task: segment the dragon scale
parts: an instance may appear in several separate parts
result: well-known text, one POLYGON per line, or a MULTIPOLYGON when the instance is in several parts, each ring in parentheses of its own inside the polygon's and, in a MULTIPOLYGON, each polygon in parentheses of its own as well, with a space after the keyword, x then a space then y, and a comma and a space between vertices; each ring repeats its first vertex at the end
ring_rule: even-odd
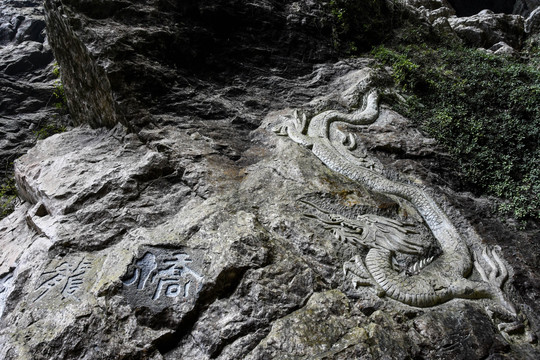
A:
POLYGON ((355 166, 345 159, 333 146, 328 139, 313 143, 312 151, 322 162, 332 170, 363 184, 372 191, 384 194, 397 196, 411 202, 423 218, 441 247, 442 255, 428 267, 417 275, 407 276, 397 273, 391 266, 391 252, 387 250, 371 248, 366 258, 366 267, 378 284, 386 293, 390 297, 413 306, 431 306, 455 297, 471 296, 471 288, 464 288, 461 294, 449 284, 435 285, 443 288, 443 290, 433 290, 434 283, 444 281, 445 278, 461 278, 468 275, 472 268, 471 256, 467 247, 449 220, 431 198, 422 190, 414 186, 395 182, 367 168, 355 166))
MULTIPOLYGON (((352 125, 365 125, 374 122, 379 116, 377 91, 371 91, 364 98, 364 108, 350 114, 346 114, 331 110, 317 115, 308 121, 305 116, 299 117, 296 111, 294 120, 273 130, 280 135, 287 135, 296 142, 309 148, 328 168, 362 184, 373 192, 395 196, 409 201, 422 217, 442 250, 442 254, 415 274, 408 274, 404 271, 398 272, 392 266, 393 250, 372 246, 365 258, 365 268, 378 287, 389 297, 412 306, 429 307, 456 298, 498 298, 511 313, 515 312, 512 305, 506 301, 500 288, 505 279, 494 284, 483 275, 484 281, 473 281, 465 278, 472 272, 473 262, 469 248, 444 212, 426 192, 416 186, 391 180, 379 172, 368 168, 362 160, 354 156, 345 144, 346 138, 340 145, 331 140, 331 127, 333 123, 340 122, 352 125)), ((498 260, 498 265, 506 271, 502 262, 498 260)), ((353 144, 355 139, 349 138, 353 144)))

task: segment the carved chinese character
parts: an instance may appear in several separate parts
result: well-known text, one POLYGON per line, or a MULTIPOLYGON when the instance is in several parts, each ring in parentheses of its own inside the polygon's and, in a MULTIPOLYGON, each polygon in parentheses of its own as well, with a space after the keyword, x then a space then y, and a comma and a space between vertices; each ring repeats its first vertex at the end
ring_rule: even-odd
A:
POLYGON ((153 298, 156 301, 161 295, 164 288, 165 290, 165 295, 169 297, 175 297, 179 296, 188 297, 192 281, 190 277, 200 285, 203 277, 186 265, 192 262, 188 254, 178 253, 173 255, 174 259, 167 259, 164 261, 165 269, 159 270, 152 280, 152 282, 158 281, 157 288, 153 298))
POLYGON ((38 301, 55 288, 61 288, 60 292, 63 297, 71 297, 77 300, 80 300, 74 295, 80 290, 84 280, 84 276, 91 267, 91 261, 84 259, 75 264, 65 261, 56 266, 53 270, 44 272, 41 276, 41 279, 36 289, 39 293, 34 302, 38 301))
POLYGON ((146 283, 149 278, 151 273, 155 270, 157 266, 156 259, 155 255, 150 253, 146 253, 143 257, 135 263, 136 267, 134 272, 133 277, 124 282, 125 285, 129 286, 137 284, 137 289, 140 290, 144 289, 146 283))
POLYGON ((122 282, 128 287, 133 287, 138 291, 142 291, 147 294, 152 300, 156 301, 164 296, 170 298, 187 298, 196 294, 202 285, 203 276, 191 267, 193 261, 188 254, 181 252, 177 252, 170 255, 168 251, 160 249, 156 249, 145 253, 143 257, 136 261, 130 277, 122 282))

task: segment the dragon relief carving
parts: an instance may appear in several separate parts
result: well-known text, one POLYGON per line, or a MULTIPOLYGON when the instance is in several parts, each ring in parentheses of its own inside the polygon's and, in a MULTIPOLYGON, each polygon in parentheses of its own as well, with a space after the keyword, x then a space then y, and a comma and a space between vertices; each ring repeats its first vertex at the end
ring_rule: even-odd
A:
POLYGON ((358 255, 344 265, 345 272, 353 275, 355 286, 372 286, 380 296, 385 295, 400 302, 417 307, 431 307, 456 298, 473 299, 488 298, 497 301, 505 316, 517 317, 516 309, 503 293, 503 287, 508 277, 508 272, 496 249, 485 248, 472 256, 468 246, 448 217, 431 197, 422 189, 413 185, 388 179, 376 165, 365 156, 359 157, 352 152, 357 146, 354 134, 346 134, 338 128, 338 124, 352 126, 372 124, 379 116, 379 95, 376 89, 365 93, 363 107, 350 114, 332 110, 321 113, 309 119, 295 111, 293 117, 284 117, 284 122, 272 130, 279 135, 287 136, 297 143, 310 149, 330 169, 360 183, 375 193, 401 198, 411 203, 423 219, 440 248, 439 254, 422 258, 425 253, 425 246, 412 236, 415 232, 414 227, 399 221, 376 215, 362 215, 352 219, 326 211, 306 201, 322 213, 321 217, 312 215, 334 234, 338 239, 351 242, 356 246, 369 249, 364 259, 358 255), (395 254, 410 254, 421 260, 402 270, 395 266, 395 254), (478 272, 482 280, 470 279, 474 267, 478 272))

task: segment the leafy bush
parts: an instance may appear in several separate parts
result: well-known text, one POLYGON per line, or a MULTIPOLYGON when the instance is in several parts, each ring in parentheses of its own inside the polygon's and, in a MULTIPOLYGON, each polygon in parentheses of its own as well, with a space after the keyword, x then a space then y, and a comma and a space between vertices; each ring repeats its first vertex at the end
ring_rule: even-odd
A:
POLYGON ((54 115, 52 119, 47 120, 44 124, 38 124, 37 130, 32 131, 37 139, 44 139, 52 135, 66 131, 66 126, 62 123, 66 120, 61 120, 66 116, 68 111, 67 106, 67 101, 63 84, 61 80, 60 69, 57 63, 53 64, 52 74, 57 78, 54 83, 54 88, 52 96, 55 101, 53 105, 57 110, 57 114, 54 115))
POLYGON ((55 108, 59 110, 63 114, 67 112, 67 101, 65 93, 63 84, 61 80, 60 69, 56 62, 53 66, 53 74, 57 79, 54 84, 55 87, 53 92, 53 96, 56 101, 54 104, 55 108))
POLYGON ((517 219, 533 218, 540 219, 540 108, 539 104, 540 88, 540 71, 538 66, 532 66, 531 62, 538 61, 537 55, 530 60, 496 56, 483 51, 454 45, 447 47, 434 47, 419 45, 396 46, 390 49, 380 45, 371 52, 381 63, 392 67, 394 80, 409 96, 406 103, 393 103, 397 110, 417 122, 421 128, 444 145, 453 156, 459 169, 476 191, 498 196, 508 200, 500 207, 501 211, 511 211, 517 219))
POLYGON ((354 0, 331 0, 328 4, 328 9, 334 20, 333 29, 332 28, 333 36, 334 48, 339 52, 351 55, 363 50, 369 50, 373 45, 381 42, 388 33, 388 29, 393 27, 392 23, 394 16, 394 12, 389 7, 387 2, 383 0, 366 0, 362 1, 354 0))

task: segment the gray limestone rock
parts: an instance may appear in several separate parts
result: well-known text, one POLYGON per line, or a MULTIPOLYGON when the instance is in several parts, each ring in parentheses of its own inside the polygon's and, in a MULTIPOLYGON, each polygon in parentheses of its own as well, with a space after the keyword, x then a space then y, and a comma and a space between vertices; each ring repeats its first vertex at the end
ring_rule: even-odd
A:
MULTIPOLYGON (((36 142, 35 146, 15 162, 15 176, 22 201, 11 215, 0 221, 0 359, 382 359, 432 359, 539 358, 540 321, 537 232, 511 232, 488 212, 492 201, 452 190, 456 176, 445 167, 450 158, 408 120, 379 101, 376 92, 388 92, 385 69, 372 68, 373 60, 359 58, 311 65, 327 57, 329 49, 324 46, 308 51, 326 29, 319 21, 319 2, 256 1, 243 8, 244 2, 194 2, 181 7, 176 2, 106 1, 47 1, 51 42, 71 82, 71 109, 84 125, 36 142), (229 49, 227 41, 215 54, 207 50, 225 25, 247 14, 254 16, 241 24, 249 27, 262 18, 261 35, 279 24, 286 26, 264 36, 263 46, 240 31, 225 32, 243 46, 229 49), (229 66, 248 55, 241 67, 204 75, 205 65, 229 66), (267 55, 291 69, 257 67, 267 55), (188 14, 189 26, 176 28, 173 14, 188 14), (171 54, 159 46, 171 41, 171 45, 188 44, 171 54), (298 53, 306 54, 306 64, 298 63, 298 53), (289 58, 285 47, 298 45, 289 58), (444 240, 455 240, 453 252, 444 240), (413 301, 399 294, 413 292, 413 301), (465 274, 448 264, 466 268, 465 274), (402 284, 385 285, 398 278, 402 284)), ((48 47, 34 39, 19 43, 37 59, 48 47)), ((446 1, 421 2, 432 11, 446 1)), ((4 55, 17 65, 17 50, 4 55)), ((10 23, 0 33, 12 39, 10 23)))
POLYGON ((451 17, 448 20, 453 30, 467 43, 473 46, 489 48, 495 44, 502 41, 515 48, 520 48, 525 35, 524 25, 524 21, 521 16, 504 14, 496 14, 489 10, 484 10, 476 15, 468 17, 451 17))
MULTIPOLYGON (((112 130, 81 127, 47 138, 16 162, 16 180, 25 203, 0 223, 0 299, 3 311, 0 320, 0 357, 7 359, 89 359, 128 358, 154 359, 381 358, 455 358, 465 354, 467 358, 538 355, 534 324, 538 321, 509 283, 504 286, 505 295, 520 306, 517 320, 501 310, 498 299, 452 299, 438 306, 414 307, 393 299, 361 279, 362 259, 370 254, 370 242, 359 243, 360 233, 375 234, 359 221, 366 219, 388 225, 410 227, 410 240, 421 245, 423 255, 396 254, 392 265, 406 272, 430 267, 423 256, 431 256, 434 265, 442 252, 415 204, 401 198, 377 192, 327 167, 307 148, 303 148, 290 139, 276 136, 270 129, 294 117, 292 108, 269 113, 259 128, 249 134, 250 142, 236 157, 231 152, 238 138, 210 138, 211 132, 201 133, 196 121, 189 127, 168 126, 142 131, 145 143, 119 125, 112 130)), ((413 129, 403 117, 382 106, 377 120, 360 128, 342 127, 340 131, 356 131, 359 146, 354 153, 360 163, 388 170, 384 174, 392 181, 422 183, 413 160, 408 161, 413 170, 401 176, 396 172, 407 165, 390 157, 391 153, 430 158, 438 151, 434 143, 413 129)), ((359 60, 319 66, 311 75, 294 80, 297 86, 320 94, 304 104, 305 113, 316 114, 327 107, 346 111, 360 102, 378 70, 369 69, 369 61, 359 60)), ((442 205, 473 252, 483 244, 469 223, 446 202, 442 205)), ((471 281, 481 283, 484 270, 473 270, 471 281)), ((488 269, 492 258, 479 256, 478 266, 488 269)))
POLYGON ((456 13, 454 9, 448 0, 405 0, 404 3, 418 10, 421 15, 427 19, 430 23, 434 23, 437 19, 442 18, 447 18, 455 15, 456 13))
POLYGON ((487 50, 497 55, 515 55, 516 51, 510 46, 504 42, 499 42, 487 50))
POLYGON ((40 141, 24 158, 15 162, 15 176, 21 198, 34 205, 36 209, 28 215, 29 222, 36 232, 44 234, 55 243, 59 242, 64 246, 82 250, 103 247, 114 242, 133 226, 158 223, 164 214, 174 212, 183 201, 183 195, 192 191, 182 182, 181 173, 182 169, 173 167, 165 155, 147 148, 134 135, 128 135, 120 128, 115 131, 93 130, 79 128, 69 133, 53 136, 45 141, 40 141), (160 202, 155 203, 155 197, 165 183, 169 185, 171 194, 165 194, 160 202), (103 217, 104 213, 108 215, 96 224, 96 217, 103 217), (74 224, 66 218, 78 218, 74 224), (46 170, 41 166, 48 163, 46 170), (54 221, 58 226, 51 226, 54 221))
POLYGON ((0 181, 12 171, 12 162, 34 144, 36 136, 33 132, 50 123, 52 119, 58 116, 54 108, 52 96, 55 84, 55 79, 52 73, 53 55, 46 38, 42 3, 38 1, 5 0, 0 5, 0 86, 2 90, 0 100, 0 181))
MULTIPOLYGON (((463 40, 466 44, 487 49, 500 42, 504 42, 515 48, 519 49, 525 37, 525 24, 523 16, 513 15, 511 10, 503 11, 504 6, 499 3, 486 1, 485 7, 480 7, 473 11, 470 9, 463 9, 457 1, 446 1, 417 0, 413 1, 405 1, 405 3, 417 11, 419 15, 426 19, 440 33, 452 37, 458 37, 463 40), (457 16, 454 9, 458 9, 457 16)), ((475 6, 479 4, 470 3, 475 6)))
POLYGON ((43 42, 45 38, 45 34, 43 30, 45 29, 45 23, 40 2, 31 0, 26 1, 22 0, 5 0, 0 6, 0 45, 5 45, 11 43, 19 44, 26 41, 32 41, 43 42))
POLYGON ((331 37, 331 19, 326 2, 304 1, 294 2, 272 1, 226 1, 222 3, 199 1, 184 4, 161 0, 150 4, 138 1, 60 1, 46 0, 45 4, 48 33, 63 74, 69 104, 75 123, 112 127, 119 122, 132 129, 138 130, 156 121, 149 114, 175 112, 184 112, 210 120, 223 115, 222 110, 209 99, 199 107, 193 101, 187 108, 178 99, 196 97, 203 78, 215 78, 218 83, 229 82, 220 72, 233 76, 250 72, 260 67, 273 71, 277 76, 309 69, 315 62, 323 62, 332 57, 334 52, 331 37))
POLYGON ((275 322, 270 333, 259 344, 246 359, 290 358, 301 359, 323 358, 328 359, 349 359, 354 358, 377 359, 401 359, 411 357, 435 359, 469 358, 478 359, 489 355, 493 346, 501 346, 504 340, 493 337, 493 330, 481 331, 484 327, 490 328, 490 320, 465 304, 454 304, 443 310, 436 310, 432 312, 403 312, 380 310, 368 312, 357 302, 352 302, 342 293, 337 290, 314 294, 303 308, 275 322), (468 318, 466 325, 456 323, 463 316, 468 318))
POLYGON ((538 0, 516 0, 514 6, 513 13, 521 15, 526 18, 530 16, 533 11, 540 6, 540 1, 538 0))
POLYGON ((525 31, 530 34, 535 33, 537 33, 540 29, 540 7, 537 7, 536 9, 532 11, 525 21, 525 31))
POLYGON ((471 16, 477 14, 483 10, 489 10, 495 13, 503 13, 508 14, 513 13, 516 0, 476 0, 472 1, 462 0, 448 0, 456 11, 458 16, 471 16))

